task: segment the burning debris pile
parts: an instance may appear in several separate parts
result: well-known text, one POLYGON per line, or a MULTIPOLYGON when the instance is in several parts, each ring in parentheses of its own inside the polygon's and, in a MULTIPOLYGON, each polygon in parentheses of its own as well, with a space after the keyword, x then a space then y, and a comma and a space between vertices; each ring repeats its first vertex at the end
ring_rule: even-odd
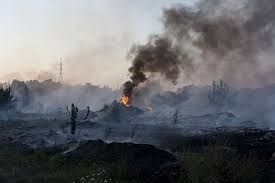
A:
POLYGON ((126 103, 121 103, 123 102, 122 100, 119 102, 115 101, 111 104, 109 105, 105 105, 103 109, 99 111, 97 115, 98 117, 97 121, 98 120, 100 121, 111 122, 120 122, 127 121, 131 118, 132 118, 143 113, 144 111, 140 109, 129 105, 126 100, 124 102, 126 103))
POLYGON ((122 99, 121 97, 120 103, 128 107, 130 106, 130 97, 126 95, 123 94, 122 99))

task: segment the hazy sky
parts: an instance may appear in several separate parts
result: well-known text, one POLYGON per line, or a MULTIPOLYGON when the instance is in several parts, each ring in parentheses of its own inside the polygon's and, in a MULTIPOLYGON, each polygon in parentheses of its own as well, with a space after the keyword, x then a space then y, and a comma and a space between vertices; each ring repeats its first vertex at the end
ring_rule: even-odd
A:
POLYGON ((15 77, 19 79, 43 79, 51 76, 56 78, 58 68, 57 64, 60 57, 63 57, 64 67, 64 79, 69 82, 80 83, 91 82, 102 85, 106 84, 115 87, 124 82, 127 77, 127 69, 130 63, 126 61, 127 50, 135 43, 141 43, 145 41, 149 35, 155 32, 160 32, 161 28, 161 18, 162 8, 167 7, 180 2, 183 3, 192 4, 193 0, 0 0, 0 81, 9 80, 15 77))

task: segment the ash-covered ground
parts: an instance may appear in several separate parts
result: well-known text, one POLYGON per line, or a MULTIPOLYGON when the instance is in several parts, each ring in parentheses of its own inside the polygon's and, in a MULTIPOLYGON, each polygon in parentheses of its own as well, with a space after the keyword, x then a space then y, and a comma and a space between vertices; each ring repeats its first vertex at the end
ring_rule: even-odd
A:
MULTIPOLYGON (((213 86, 198 87, 192 85, 173 91, 160 91, 153 94, 139 96, 128 106, 119 101, 121 91, 112 91, 112 97, 106 98, 111 102, 97 103, 93 105, 93 100, 88 100, 87 96, 93 96, 93 89, 84 96, 82 90, 76 100, 65 94, 63 87, 55 89, 47 96, 42 96, 30 90, 27 96, 16 96, 20 99, 26 98, 26 105, 16 100, 11 100, 12 105, 0 110, 0 120, 0 178, 2 182, 91 182, 136 182, 175 183, 180 181, 187 182, 197 182, 198 177, 205 182, 210 182, 214 179, 219 182, 273 182, 275 169, 275 134, 273 130, 273 109, 272 101, 274 89, 273 85, 258 89, 238 89, 227 91, 225 95, 220 95, 221 90, 213 86), (76 123, 76 134, 71 136, 71 118, 66 107, 72 103, 79 107, 76 123), (55 102, 55 95, 59 96, 61 90, 64 95, 55 102), (91 109, 90 113, 84 106, 90 103, 91 109), (84 104, 76 101, 85 101, 84 104), (238 166, 239 172, 235 171, 238 166)), ((87 92, 87 86, 81 87, 87 92)))
MULTIPOLYGON (((81 103, 77 121, 76 133, 73 138, 80 141, 87 140, 102 139, 107 142, 129 142, 149 144, 159 146, 169 136, 187 136, 202 135, 215 132, 215 130, 222 128, 231 131, 245 128, 272 129, 273 125, 273 117, 272 102, 274 86, 269 86, 264 88, 252 90, 250 89, 233 90, 228 93, 222 104, 210 104, 209 94, 212 86, 198 87, 192 85, 182 88, 175 92, 160 92, 154 95, 149 98, 145 96, 146 102, 142 100, 134 103, 130 106, 125 106, 115 99, 119 97, 113 93, 113 101, 106 104, 94 102, 90 99, 92 110, 89 114, 88 118, 84 121, 87 111, 81 103), (92 106, 103 106, 96 109, 92 106)), ((70 105, 70 101, 69 97, 61 103, 56 104, 45 96, 40 98, 35 95, 35 100, 31 101, 28 106, 21 108, 21 111, 17 109, 2 110, 0 114, 0 119, 1 139, 8 139, 13 142, 19 142, 34 147, 49 146, 67 143, 72 140, 70 133, 70 118, 65 105, 70 105), (40 112, 38 106, 43 105, 43 99, 46 103, 44 110, 52 112, 40 112)), ((83 100, 81 95, 78 100, 83 100)), ((120 93, 115 90, 114 93, 120 93)))

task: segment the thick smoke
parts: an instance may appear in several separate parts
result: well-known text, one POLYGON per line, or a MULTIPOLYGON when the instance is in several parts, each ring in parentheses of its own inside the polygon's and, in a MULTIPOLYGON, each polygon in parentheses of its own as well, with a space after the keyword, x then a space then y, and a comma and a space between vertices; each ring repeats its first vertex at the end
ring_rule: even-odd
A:
POLYGON ((41 82, 36 80, 26 81, 27 82, 22 81, 14 80, 11 85, 11 91, 13 98, 12 103, 17 111, 32 113, 47 113, 65 111, 67 105, 71 105, 73 102, 80 109, 85 109, 88 105, 91 110, 97 110, 101 109, 104 105, 110 103, 118 98, 118 94, 119 92, 107 87, 103 87, 92 85, 88 83, 84 85, 70 85, 62 84, 55 82, 51 80, 46 80, 41 82))
POLYGON ((237 86, 253 87, 262 84, 273 82, 271 75, 275 69, 275 65, 269 59, 273 53, 274 24, 275 16, 275 1, 270 0, 202 0, 194 8, 186 7, 179 5, 164 10, 164 31, 160 34, 152 36, 147 44, 143 45, 134 46, 129 55, 133 65, 129 69, 131 80, 125 83, 125 94, 131 96, 132 90, 140 84, 145 82, 153 75, 158 74, 164 79, 176 84, 179 79, 204 82, 207 83, 211 80, 220 78, 237 86))
POLYGON ((130 52, 128 56, 132 58, 132 65, 129 69, 131 81, 126 82, 124 85, 125 89, 123 93, 131 97, 132 90, 133 88, 146 81, 147 77, 145 73, 152 73, 150 74, 158 73, 162 75, 166 79, 170 81, 175 84, 182 68, 181 59, 188 59, 182 57, 176 48, 173 48, 172 43, 167 37, 152 36, 150 40, 146 45, 133 47, 130 52))

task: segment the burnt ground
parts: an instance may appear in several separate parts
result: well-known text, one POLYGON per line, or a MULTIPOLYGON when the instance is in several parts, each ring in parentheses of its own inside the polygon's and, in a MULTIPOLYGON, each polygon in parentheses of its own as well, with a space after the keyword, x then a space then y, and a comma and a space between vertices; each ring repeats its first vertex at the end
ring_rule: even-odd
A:
POLYGON ((199 116, 179 117, 179 121, 175 124, 171 123, 170 115, 157 116, 135 108, 127 108, 113 103, 114 106, 107 106, 100 111, 93 113, 88 120, 78 120, 76 134, 73 138, 69 135, 70 125, 67 114, 59 114, 43 116, 29 114, 0 120, 0 182, 52 182, 92 182, 99 183, 103 182, 136 183, 150 182, 161 183, 179 183, 183 182, 202 183, 213 183, 217 182, 226 183, 267 183, 275 182, 275 131, 251 126, 229 126, 220 127, 219 124, 228 124, 236 119, 233 114, 227 113, 210 114, 199 116))
POLYGON ((34 148, 14 141, 13 139, 1 136, 0 153, 0 182, 96 182, 100 183, 105 181, 114 182, 163 182, 167 183, 190 182, 242 182, 246 183, 253 182, 267 183, 275 181, 275 132, 270 130, 256 129, 249 128, 237 129, 217 128, 208 134, 188 136, 180 135, 169 135, 163 136, 162 143, 154 146, 145 144, 123 143, 106 143, 101 140, 92 140, 66 143, 61 145, 56 145, 49 147, 42 147, 34 148))

